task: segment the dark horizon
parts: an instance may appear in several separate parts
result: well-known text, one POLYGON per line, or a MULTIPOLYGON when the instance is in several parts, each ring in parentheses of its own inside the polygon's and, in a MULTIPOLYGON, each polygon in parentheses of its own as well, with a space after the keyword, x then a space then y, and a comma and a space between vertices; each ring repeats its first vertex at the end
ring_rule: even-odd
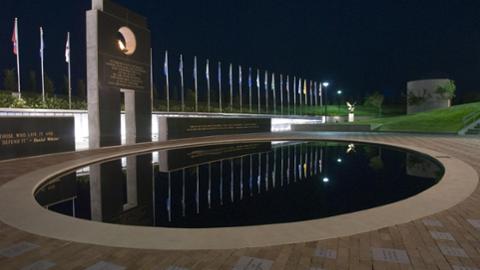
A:
MULTIPOLYGON (((199 66, 204 66, 205 59, 249 67, 320 81, 333 81, 332 90, 342 89, 348 97, 356 100, 369 93, 380 91, 390 98, 402 96, 407 81, 431 77, 447 77, 456 81, 459 96, 480 95, 477 87, 480 83, 480 3, 476 1, 410 1, 357 3, 357 1, 329 2, 244 1, 240 2, 210 1, 168 1, 162 5, 157 1, 116 0, 116 3, 123 5, 147 17, 152 33, 152 45, 154 53, 155 84, 159 92, 163 87, 163 55, 165 50, 170 51, 170 72, 177 71, 178 53, 183 53, 186 61, 186 68, 190 67, 194 55, 199 56, 199 66)), ((14 17, 19 17, 22 82, 23 88, 27 86, 29 69, 37 71, 37 83, 40 72, 39 45, 39 27, 43 25, 45 33, 45 70, 60 89, 66 69, 64 50, 67 30, 72 32, 72 84, 75 93, 77 79, 85 79, 85 11, 90 9, 90 1, 48 1, 6 0, 0 12, 0 69, 14 68, 16 64, 12 49, 11 38, 14 17)))

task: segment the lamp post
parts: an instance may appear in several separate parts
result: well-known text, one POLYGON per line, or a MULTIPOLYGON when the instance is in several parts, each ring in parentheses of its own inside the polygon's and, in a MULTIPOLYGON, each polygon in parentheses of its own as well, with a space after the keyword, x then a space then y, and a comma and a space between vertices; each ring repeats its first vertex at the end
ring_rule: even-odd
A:
POLYGON ((327 115, 327 103, 328 105, 327 100, 328 96, 327 91, 327 87, 329 86, 329 82, 323 82, 322 85, 325 90, 324 97, 325 95, 324 106, 325 121, 326 123, 327 115))

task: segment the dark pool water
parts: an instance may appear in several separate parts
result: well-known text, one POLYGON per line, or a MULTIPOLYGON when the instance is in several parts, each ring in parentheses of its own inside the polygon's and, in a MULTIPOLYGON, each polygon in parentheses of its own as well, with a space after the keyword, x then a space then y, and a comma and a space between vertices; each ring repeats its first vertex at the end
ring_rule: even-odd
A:
POLYGON ((310 142, 242 143, 238 144, 167 150, 119 159, 90 166, 49 182, 42 186, 35 195, 39 203, 52 211, 79 218, 111 223, 148 226, 198 228, 253 225, 292 222, 326 217, 358 211, 402 200, 427 189, 439 181, 443 173, 443 167, 425 155, 390 147, 368 144, 318 141, 310 142))

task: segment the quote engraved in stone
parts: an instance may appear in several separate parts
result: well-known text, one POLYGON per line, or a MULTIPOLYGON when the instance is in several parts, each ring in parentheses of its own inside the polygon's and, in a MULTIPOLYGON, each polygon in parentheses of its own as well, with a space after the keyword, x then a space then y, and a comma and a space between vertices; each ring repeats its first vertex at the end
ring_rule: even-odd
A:
POLYGON ((179 267, 174 265, 173 266, 169 266, 166 270, 190 270, 187 268, 179 267))
POLYGON ((314 256, 326 258, 335 259, 337 254, 336 251, 336 250, 331 249, 327 249, 317 248, 314 253, 314 256))
POLYGON ((465 251, 461 248, 454 247, 443 245, 439 245, 439 247, 441 251, 444 255, 450 256, 461 257, 468 257, 468 256, 465 251))
POLYGON ((448 240, 455 241, 455 240, 451 234, 447 232, 444 232, 430 231, 431 236, 435 239, 440 240, 448 240))
POLYGON ((453 270, 480 270, 480 269, 475 267, 461 266, 454 265, 452 266, 453 270))
POLYGON ((424 218, 423 223, 425 226, 440 227, 443 227, 443 225, 439 220, 433 219, 425 219, 424 218))
POLYGON ((125 270, 126 268, 127 267, 117 265, 109 262, 101 261, 85 269, 86 270, 125 270))
POLYGON ((20 269, 23 270, 46 270, 51 268, 56 265, 54 262, 46 260, 40 260, 22 268, 20 269))
POLYGON ((378 261, 382 261, 389 262, 406 264, 410 263, 410 261, 406 251, 404 250, 395 249, 383 248, 372 248, 372 251, 373 259, 378 261))
POLYGON ((10 258, 18 256, 27 252, 34 249, 38 248, 39 246, 35 244, 27 242, 20 242, 20 243, 1 249, 0 250, 0 256, 8 257, 10 258))
POLYGON ((468 219, 467 221, 474 227, 478 229, 480 229, 480 219, 468 219))
POLYGON ((106 70, 106 75, 107 84, 114 87, 125 88, 130 89, 141 90, 145 88, 146 77, 148 74, 146 68, 140 65, 136 65, 113 59, 109 59, 105 64, 106 70))
POLYGON ((272 267, 273 261, 251 257, 244 256, 239 259, 239 260, 232 269, 233 270, 268 270, 272 267))

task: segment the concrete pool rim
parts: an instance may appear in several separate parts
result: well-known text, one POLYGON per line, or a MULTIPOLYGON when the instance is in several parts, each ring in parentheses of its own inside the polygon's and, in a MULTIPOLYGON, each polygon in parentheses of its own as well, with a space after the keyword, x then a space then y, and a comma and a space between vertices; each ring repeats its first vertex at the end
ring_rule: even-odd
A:
POLYGON ((460 160, 436 151, 406 145, 347 138, 323 138, 302 133, 271 136, 266 135, 232 136, 220 136, 198 140, 182 140, 163 143, 146 143, 142 149, 120 150, 110 154, 94 154, 89 157, 79 158, 48 166, 20 176, 0 186, 0 221, 24 231, 48 237, 70 241, 107 246, 148 249, 181 250, 225 249, 268 246, 313 241, 356 234, 415 220, 450 208, 467 198, 474 192, 478 182, 478 174, 472 167, 460 160), (33 194, 42 183, 67 171, 90 164, 113 159, 126 155, 149 152, 160 149, 240 142, 278 141, 283 140, 316 141, 330 141, 370 143, 395 147, 425 154, 438 161, 445 169, 444 177, 435 185, 416 195, 400 201, 356 212, 330 217, 312 220, 287 223, 238 227, 194 229, 185 229, 142 227, 102 223, 69 217, 46 210, 37 203, 33 194))

